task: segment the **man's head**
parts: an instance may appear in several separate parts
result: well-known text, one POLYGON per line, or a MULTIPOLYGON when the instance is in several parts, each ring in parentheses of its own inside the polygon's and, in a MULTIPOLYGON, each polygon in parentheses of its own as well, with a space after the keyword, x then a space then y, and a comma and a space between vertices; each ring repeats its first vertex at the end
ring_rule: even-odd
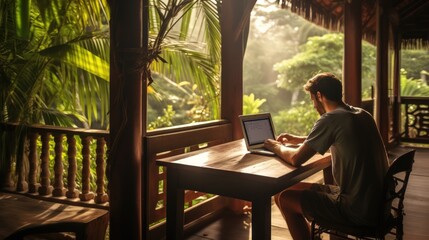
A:
POLYGON ((319 73, 314 76, 310 79, 307 82, 304 86, 304 90, 310 93, 312 99, 315 107, 317 111, 321 114, 325 113, 326 109, 322 103, 322 97, 323 97, 330 101, 337 103, 342 103, 342 84, 340 80, 331 73, 319 73))

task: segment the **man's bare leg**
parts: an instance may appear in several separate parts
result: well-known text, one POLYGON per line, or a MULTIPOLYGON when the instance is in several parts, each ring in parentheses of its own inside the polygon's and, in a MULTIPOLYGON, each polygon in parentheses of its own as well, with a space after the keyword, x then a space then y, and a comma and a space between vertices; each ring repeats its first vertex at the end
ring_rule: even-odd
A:
POLYGON ((292 237, 293 239, 298 240, 306 240, 310 239, 310 228, 308 223, 303 214, 300 201, 302 192, 310 188, 312 184, 303 182, 295 185, 289 188, 278 194, 274 197, 276 205, 278 206, 283 217, 285 219, 292 237))

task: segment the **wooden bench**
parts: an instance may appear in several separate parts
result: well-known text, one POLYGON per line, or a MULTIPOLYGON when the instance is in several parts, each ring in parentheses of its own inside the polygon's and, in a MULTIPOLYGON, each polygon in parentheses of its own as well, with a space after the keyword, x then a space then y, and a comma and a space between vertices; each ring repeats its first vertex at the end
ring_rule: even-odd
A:
POLYGON ((21 239, 25 236, 39 234, 64 233, 74 233, 77 240, 104 240, 109 218, 109 211, 95 208, 83 207, 51 202, 16 194, 0 192, 0 239, 10 240, 21 239))

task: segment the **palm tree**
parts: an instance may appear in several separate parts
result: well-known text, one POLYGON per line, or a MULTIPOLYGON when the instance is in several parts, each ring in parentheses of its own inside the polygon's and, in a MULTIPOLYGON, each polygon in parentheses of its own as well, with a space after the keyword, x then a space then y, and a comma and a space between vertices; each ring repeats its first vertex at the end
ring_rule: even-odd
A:
POLYGON ((74 1, 55 0, 49 1, 7 0, 0 3, 0 36, 2 40, 0 44, 1 57, 0 72, 1 83, 0 104, 1 108, 0 117, 1 122, 17 122, 23 124, 41 123, 51 125, 76 126, 77 122, 90 124, 93 118, 100 119, 104 125, 108 108, 109 50, 108 26, 107 22, 109 11, 108 6, 105 1, 74 1))
MULTIPOLYGON (((151 68, 147 71, 155 75, 157 80, 165 84, 172 81, 181 86, 197 84, 200 94, 206 95, 203 97, 208 100, 208 108, 214 118, 219 117, 219 98, 220 58, 221 58, 220 47, 221 42, 219 16, 218 14, 219 0, 150 0, 149 15, 149 51, 147 59, 151 68)), ((148 74, 151 82, 151 74, 148 74)), ((188 94, 193 95, 190 90, 188 94)))

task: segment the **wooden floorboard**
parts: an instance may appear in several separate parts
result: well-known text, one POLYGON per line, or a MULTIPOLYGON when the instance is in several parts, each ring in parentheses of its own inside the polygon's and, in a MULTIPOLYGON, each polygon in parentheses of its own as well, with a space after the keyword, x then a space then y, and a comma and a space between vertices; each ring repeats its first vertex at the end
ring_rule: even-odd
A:
MULTIPOLYGON (((404 240, 424 240, 429 239, 429 149, 421 148, 417 148, 413 170, 409 182, 405 200, 405 210, 406 214, 404 218, 404 240)), ((251 215, 242 215, 226 214, 224 217, 213 222, 204 228, 187 237, 186 240, 251 240, 251 215)), ((288 240, 292 239, 287 228, 287 226, 280 213, 277 207, 273 203, 272 208, 272 240, 288 240)), ((391 150, 392 155, 396 155, 409 149, 405 147, 399 147, 391 150)), ((317 174, 307 181, 321 181, 321 174, 317 174)), ((323 239, 329 239, 329 236, 323 236, 323 239)), ((392 237, 388 236, 387 239, 395 239, 392 237)))

